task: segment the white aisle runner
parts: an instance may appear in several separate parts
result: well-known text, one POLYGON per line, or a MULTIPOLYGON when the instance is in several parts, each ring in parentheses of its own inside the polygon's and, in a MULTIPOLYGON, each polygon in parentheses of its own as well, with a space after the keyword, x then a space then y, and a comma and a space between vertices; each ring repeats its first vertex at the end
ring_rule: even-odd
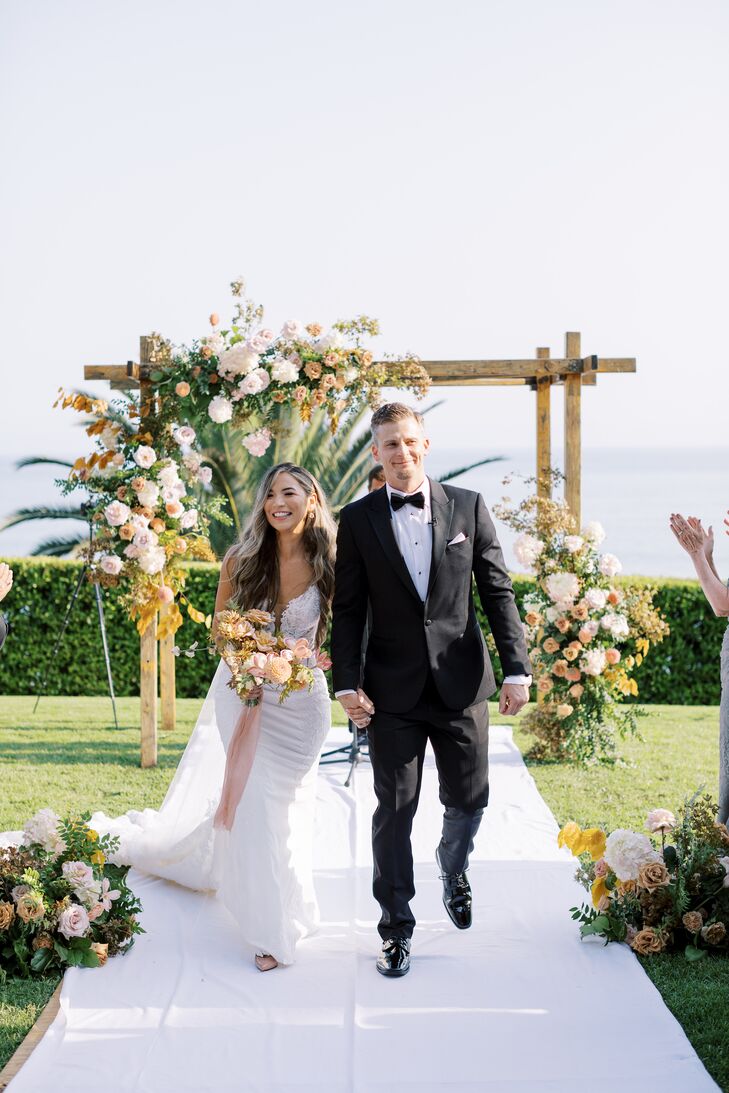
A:
POLYGON ((585 895, 573 880, 574 859, 556 846, 557 826, 513 743, 510 728, 491 728, 491 799, 469 870, 474 896, 474 926, 459 932, 447 921, 433 858, 441 817, 433 759, 428 756, 413 841, 417 887, 412 969, 404 979, 387 980, 375 972, 377 909, 371 895, 370 819, 373 807, 370 767, 358 768, 354 793, 342 787, 343 767, 325 767, 320 775, 315 864, 322 923, 319 934, 301 944, 296 965, 262 974, 241 951, 233 922, 216 899, 132 870, 128 880, 143 902, 145 935, 139 935, 131 952, 98 969, 70 969, 66 974, 56 1020, 8 1089, 8 1093, 181 1093, 477 1093, 608 1093, 699 1093, 718 1089, 628 947, 581 941, 567 910, 585 895))

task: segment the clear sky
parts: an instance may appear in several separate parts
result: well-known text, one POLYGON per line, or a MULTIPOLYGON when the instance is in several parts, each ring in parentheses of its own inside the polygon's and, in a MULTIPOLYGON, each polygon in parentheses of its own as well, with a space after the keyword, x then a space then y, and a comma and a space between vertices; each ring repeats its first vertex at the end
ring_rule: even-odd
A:
MULTIPOLYGON (((139 335, 155 329, 180 343, 205 332, 208 312, 229 313, 228 282, 242 272, 273 327, 289 316, 325 322, 364 311, 381 319, 380 351, 412 350, 425 358, 530 357, 541 344, 562 355, 564 330, 582 330, 584 352, 639 358, 637 376, 606 377, 585 393, 584 443, 599 446, 704 446, 728 443, 729 348, 725 331, 729 206, 729 153, 727 145, 729 5, 718 0, 613 0, 603 3, 580 0, 407 0, 248 2, 244 0, 130 0, 114 5, 91 0, 4 0, 1 6, 0 84, 3 377, 1 455, 76 454, 82 438, 68 416, 49 409, 57 386, 81 382, 83 365, 136 358, 139 335)), ((525 390, 459 390, 429 420, 434 444, 488 450, 529 445, 534 431, 533 396, 525 390)))

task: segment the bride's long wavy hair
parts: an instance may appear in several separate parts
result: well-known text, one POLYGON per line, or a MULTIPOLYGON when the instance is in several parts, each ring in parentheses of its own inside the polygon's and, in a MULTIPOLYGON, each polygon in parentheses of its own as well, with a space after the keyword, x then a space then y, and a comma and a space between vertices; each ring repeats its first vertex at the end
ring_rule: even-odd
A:
POLYGON ((328 625, 334 588, 334 565, 336 545, 336 526, 323 490, 315 477, 303 467, 286 462, 271 467, 260 482, 252 510, 237 542, 229 551, 228 560, 234 600, 244 609, 258 608, 271 611, 278 599, 280 583, 276 532, 266 517, 264 506, 273 482, 278 474, 287 473, 297 481, 308 497, 314 495, 316 503, 310 518, 307 516, 303 539, 305 554, 314 571, 314 582, 320 591, 321 613, 316 638, 318 646, 324 639, 328 625))

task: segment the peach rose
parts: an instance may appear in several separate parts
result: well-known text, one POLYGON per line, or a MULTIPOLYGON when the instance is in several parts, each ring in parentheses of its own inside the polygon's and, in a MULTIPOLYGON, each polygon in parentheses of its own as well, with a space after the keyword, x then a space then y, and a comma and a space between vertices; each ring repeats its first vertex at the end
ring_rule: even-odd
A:
POLYGON ((650 892, 666 885, 671 881, 664 862, 649 862, 641 867, 638 874, 638 885, 650 892))
POLYGON ((13 903, 9 902, 0 902, 0 930, 4 930, 9 929, 13 922, 15 917, 15 909, 13 903))
POLYGON ((125 486, 121 486, 116 490, 116 495, 117 499, 121 501, 125 501, 127 497, 127 489, 125 486))
POLYGON ((172 603, 174 599, 174 591, 168 586, 164 585, 158 588, 157 595, 159 601, 164 604, 172 603))
POLYGON ((563 655, 567 661, 571 662, 575 660, 579 655, 579 650, 571 646, 569 646, 563 650, 563 655))
POLYGON ((323 328, 319 323, 315 322, 308 324, 305 328, 312 338, 317 338, 321 335, 323 328))
POLYGON ((563 634, 567 632, 570 627, 570 621, 562 616, 555 621, 555 625, 559 631, 563 634))
POLYGON ((543 643, 543 648, 547 653, 552 654, 558 651, 560 647, 558 642, 552 637, 548 637, 543 643))
POLYGON ((143 489, 147 483, 147 481, 144 477, 140 476, 135 476, 131 482, 131 486, 133 490, 137 493, 143 489))
POLYGON ((208 380, 209 384, 214 385, 219 382, 219 376, 217 372, 213 372, 208 375, 208 380))
POLYGON ((615 589, 611 589, 607 596, 608 602, 612 605, 617 605, 622 601, 623 597, 622 593, 615 589))
POLYGON ((572 714, 574 709, 571 705, 565 703, 557 705, 557 715, 560 719, 564 719, 568 717, 572 714))
POLYGON ((160 517, 155 517, 150 524, 150 528, 157 534, 164 532, 166 528, 164 521, 160 517))
POLYGON ((95 952, 99 958, 99 966, 102 966, 106 964, 108 957, 108 943, 92 942, 90 946, 91 951, 95 952))
POLYGON ((538 680, 537 685, 537 689, 540 693, 545 694, 549 693, 553 689, 554 685, 552 680, 546 677, 543 677, 538 680))
POLYGON ((606 649, 606 660, 609 665, 615 665, 619 662, 621 658, 621 654, 618 650, 614 648, 606 649))
POLYGON ((202 370, 200 366, 196 366, 191 370, 191 374, 193 378, 198 378, 200 375, 202 370))
POLYGON ((168 516, 174 519, 179 518, 185 510, 184 507, 179 500, 174 500, 176 501, 167 502, 165 506, 165 510, 168 516))
POLYGON ((213 355, 213 351, 211 347, 207 345, 201 346, 200 355, 205 359, 210 359, 213 355))
POLYGON ((579 621, 583 621, 587 620, 589 613, 587 606, 583 602, 579 603, 572 609, 571 614, 573 618, 579 621))
POLYGON ((584 629, 580 629, 578 636, 579 640, 584 646, 593 640, 593 635, 588 631, 584 629))
POLYGON ((131 541, 133 538, 136 530, 133 525, 129 524, 124 524, 119 530, 120 538, 127 541, 131 541))
POLYGON ((45 907, 41 896, 32 892, 27 892, 20 896, 17 902, 17 913, 19 918, 26 923, 35 921, 43 917, 45 913, 45 907))
POLYGON ((572 666, 567 670, 565 678, 569 681, 573 683, 578 682, 581 678, 581 672, 577 667, 572 666))
POLYGON ((175 390, 176 394, 180 397, 185 397, 189 394, 191 389, 189 384, 185 381, 181 381, 176 385, 175 390))
POLYGON ((310 380, 318 380, 322 373, 322 367, 320 362, 316 361, 309 361, 304 367, 305 373, 310 380))
POLYGON ((630 946, 634 951, 640 955, 646 955, 660 953, 665 948, 665 943, 652 928, 646 928, 637 932, 635 936, 630 942, 630 946))
POLYGON ((566 660, 560 660, 555 663, 552 669, 553 674, 559 678, 565 678, 569 666, 566 660))
POLYGON ((529 611, 525 616, 525 620, 527 624, 532 627, 538 625, 541 621, 541 616, 537 612, 529 611))
POLYGON ((173 544, 173 548, 175 553, 182 554, 186 552, 188 545, 186 540, 182 537, 178 537, 173 544))
POLYGON ((267 661, 265 672, 267 678, 274 684, 284 684, 290 677, 292 673, 292 669, 289 661, 282 657, 277 656, 273 656, 267 661))

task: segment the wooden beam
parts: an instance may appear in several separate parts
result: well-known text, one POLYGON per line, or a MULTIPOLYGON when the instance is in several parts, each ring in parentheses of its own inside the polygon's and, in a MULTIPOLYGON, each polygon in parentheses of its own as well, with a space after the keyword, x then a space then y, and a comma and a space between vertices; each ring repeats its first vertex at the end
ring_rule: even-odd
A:
MULTIPOLYGON (((175 644, 175 636, 171 632, 159 640, 160 686, 160 701, 162 718, 161 725, 162 731, 174 731, 176 724, 175 656, 172 651, 175 644)), ((160 612, 160 622, 169 613, 170 609, 169 605, 164 605, 160 612)))
POLYGON ((517 378, 532 379, 538 374, 552 374, 581 373, 585 367, 581 357, 571 359, 543 360, 527 359, 493 360, 419 361, 434 380, 458 382, 468 378, 517 378))
POLYGON ((632 373, 636 372, 636 358, 597 358, 597 371, 603 373, 632 373))
POLYGON ((141 710, 141 768, 148 768, 157 764, 157 641, 156 634, 157 626, 155 617, 140 638, 140 688, 141 710))
MULTIPOLYGON (((551 427, 550 408, 552 379, 548 376, 541 376, 536 379, 536 399, 537 403, 536 424, 536 462, 537 496, 547 498, 551 497, 551 481, 549 475, 551 463, 551 427)), ((550 355, 549 348, 542 347, 536 350, 537 358, 541 360, 548 359, 550 355)))
MULTIPOLYGON (((581 375, 567 374, 564 380, 565 389, 564 418, 565 480, 565 499, 579 526, 581 518, 581 401, 582 379, 581 375)), ((565 337, 565 356, 579 355, 581 338, 579 332, 568 332, 565 337)))

